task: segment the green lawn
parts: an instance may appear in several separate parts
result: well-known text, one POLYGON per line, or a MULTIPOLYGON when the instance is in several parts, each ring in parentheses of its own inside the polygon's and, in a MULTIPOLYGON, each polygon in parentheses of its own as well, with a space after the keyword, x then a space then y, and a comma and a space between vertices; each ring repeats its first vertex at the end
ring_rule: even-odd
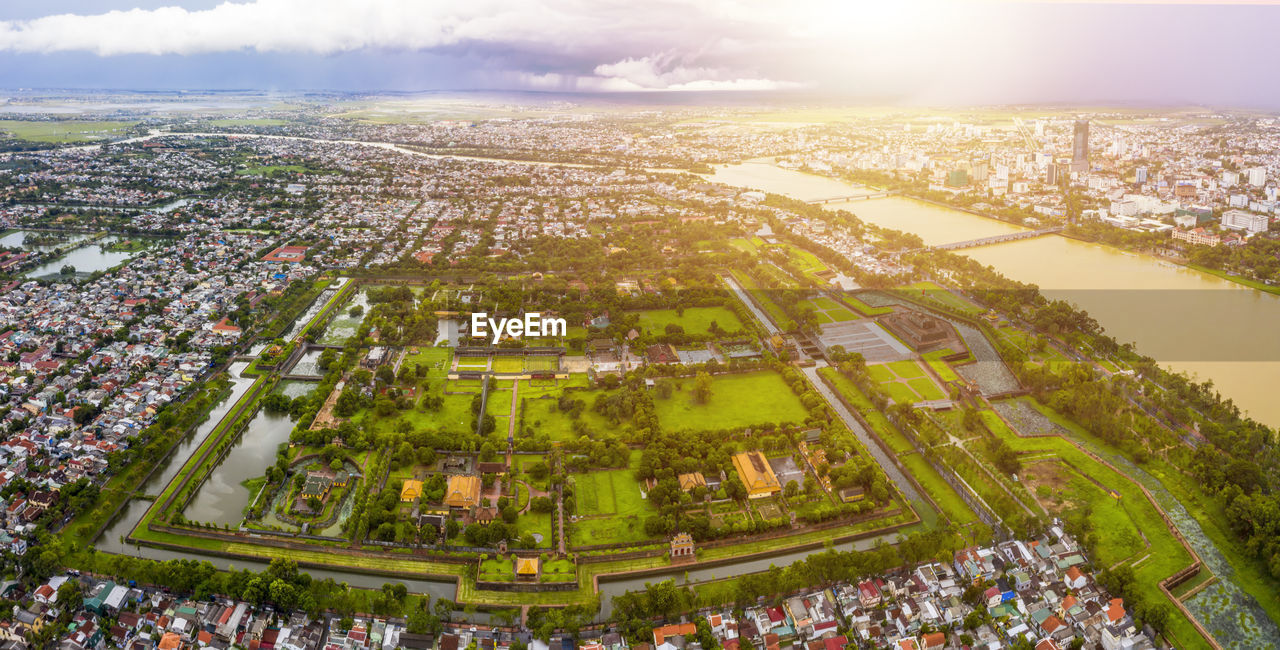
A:
POLYGON ((943 350, 939 350, 922 355, 925 361, 934 371, 943 382, 948 382, 959 381, 959 375, 941 358, 954 354, 948 348, 943 350))
POLYGON ((492 368, 493 372, 513 374, 522 372, 524 368, 524 361, 523 357, 513 356, 500 356, 493 359, 492 368))
POLYGON ((682 327, 687 334, 701 336, 708 334, 712 320, 725 332, 740 332, 745 328, 736 315, 726 307, 692 307, 684 309, 681 315, 674 309, 650 310, 638 312, 640 328, 650 334, 661 335, 668 324, 676 324, 682 327))
POLYGON ((820 324, 857 320, 859 317, 850 309, 826 297, 819 297, 801 302, 801 306, 808 306, 814 310, 820 324))
POLYGON ((479 568, 478 579, 482 581, 514 581, 514 570, 512 556, 497 556, 499 557, 486 559, 481 562, 479 568))
POLYGON ((955 524, 962 525, 976 521, 977 517, 973 511, 955 491, 921 455, 914 453, 899 456, 903 463, 932 499, 955 524))
POLYGON ((896 403, 911 404, 918 402, 945 399, 945 394, 915 360, 903 360, 882 364, 872 364, 867 367, 869 376, 880 384, 883 388, 896 403))
POLYGON ((706 404, 696 403, 693 394, 694 378, 678 379, 678 389, 667 399, 655 398, 655 410, 662 427, 668 431, 742 428, 772 423, 802 423, 809 413, 780 375, 772 371, 760 371, 748 373, 714 376, 710 399, 706 404))
POLYGON ((884 384, 883 386, 895 403, 904 404, 911 404, 920 400, 915 392, 905 384, 896 381, 892 381, 884 384))
POLYGON ((867 366, 867 373, 871 379, 879 383, 893 382, 896 376, 888 366, 880 364, 872 364, 867 366))
POLYGON ((903 454, 914 450, 909 441, 894 427, 882 413, 878 411, 868 397, 855 385, 834 368, 828 367, 819 370, 819 374, 831 381, 837 390, 866 421, 874 433, 895 453, 903 454))
POLYGON ((109 137, 124 137, 126 130, 137 122, 115 121, 40 121, 0 120, 0 131, 12 138, 40 143, 64 143, 99 140, 109 137))
POLYGON ((826 265, 813 254, 795 246, 788 245, 787 247, 791 260, 802 273, 810 275, 828 270, 826 265))
POLYGON ((789 331, 795 328, 795 324, 770 297, 770 291, 763 288, 754 280, 745 274, 735 270, 731 272, 733 277, 745 291, 749 293, 754 300, 776 326, 785 331, 789 331))
POLYGON ((952 308, 969 315, 980 315, 986 311, 981 307, 932 282, 925 281, 906 285, 898 288, 897 290, 917 299, 952 308))
POLYGON ((933 400, 940 400, 946 397, 933 381, 927 377, 921 377, 908 380, 907 383, 910 387, 921 399, 926 401, 933 400))
POLYGON ((894 310, 890 307, 874 307, 862 301, 852 294, 848 294, 842 297, 846 303, 864 316, 876 316, 886 314, 894 310))
MULTIPOLYGON (((577 439, 579 435, 574 432, 574 419, 567 413, 559 410, 558 399, 553 397, 543 398, 527 396, 523 385, 519 394, 524 408, 525 436, 545 435, 553 441, 560 442, 577 439)), ((605 391, 572 391, 572 397, 583 401, 585 406, 578 419, 591 431, 602 433, 616 429, 607 419, 592 410, 592 405, 599 395, 605 394, 605 391)))
POLYGON ((643 531, 644 519, 657 512, 642 496, 639 483, 635 477, 635 467, 641 454, 633 451, 630 466, 625 469, 597 471, 571 475, 570 479, 575 487, 574 494, 577 501, 577 514, 580 518, 573 525, 570 541, 575 545, 587 545, 644 541, 650 539, 643 531))
MULTIPOLYGON (((1107 500, 1116 501, 1111 496, 1099 497, 1092 491, 1096 486, 1077 485, 1074 479, 1068 490, 1063 492, 1064 498, 1092 503, 1105 508, 1098 515, 1095 531, 1099 537, 1097 561, 1102 565, 1133 556, 1138 547, 1133 546, 1132 540, 1142 538, 1138 531, 1142 532, 1152 547, 1138 556, 1151 555, 1134 568, 1136 583, 1155 603, 1165 598, 1158 588, 1158 582, 1190 564, 1190 556, 1167 528, 1158 511, 1147 499, 1139 487, 1094 459, 1066 440, 1058 437, 1021 438, 1014 435, 1004 426, 994 431, 1016 451, 1031 454, 1050 454, 1068 464, 1078 476, 1086 476, 1120 494, 1119 504, 1107 504, 1107 500), (1124 510, 1118 510, 1107 505, 1117 505, 1124 510)), ((1189 621, 1175 613, 1171 618, 1170 633, 1177 644, 1189 647, 1203 645, 1189 621)), ((1025 401, 1080 437, 1090 436, 1083 429, 1063 416, 1027 398, 1025 401)))
POLYGON ((451 354, 450 348, 434 347, 419 347, 411 349, 402 362, 402 369, 406 367, 414 368, 425 365, 428 369, 428 376, 433 378, 446 376, 450 370, 451 354))
POLYGON ((573 561, 564 558, 550 559, 541 565, 541 581, 546 582, 569 582, 577 579, 577 569, 573 561))
POLYGON ((888 365, 895 375, 901 378, 908 379, 925 376, 924 371, 912 360, 892 361, 888 365))

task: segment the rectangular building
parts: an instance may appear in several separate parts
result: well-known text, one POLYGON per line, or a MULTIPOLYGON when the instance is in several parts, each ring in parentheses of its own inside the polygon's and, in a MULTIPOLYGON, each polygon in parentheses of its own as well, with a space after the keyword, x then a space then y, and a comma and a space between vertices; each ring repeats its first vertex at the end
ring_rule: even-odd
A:
POLYGON ((1242 210, 1227 210, 1222 214, 1221 223, 1222 227, 1230 229, 1241 230, 1251 234, 1267 231, 1269 224, 1269 220, 1267 216, 1253 213, 1242 210))
POLYGON ((732 461, 747 491, 749 498, 761 498, 777 494, 781 492, 780 482, 762 453, 757 451, 734 454, 732 461))

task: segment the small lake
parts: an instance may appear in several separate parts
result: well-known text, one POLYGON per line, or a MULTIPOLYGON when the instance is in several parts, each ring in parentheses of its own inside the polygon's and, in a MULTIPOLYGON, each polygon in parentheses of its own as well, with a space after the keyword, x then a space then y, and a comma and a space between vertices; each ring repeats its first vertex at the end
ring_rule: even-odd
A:
MULTIPOLYGON (((25 277, 35 279, 49 279, 59 276, 63 267, 69 265, 74 267, 76 276, 83 277, 96 272, 108 270, 128 261, 146 250, 128 251, 117 251, 109 250, 109 246, 124 240, 118 237, 110 236, 76 248, 67 253, 26 272, 25 277)), ((154 244, 148 243, 147 248, 154 244)))
POLYGON ((89 238, 90 234, 80 233, 67 233, 63 235, 64 240, 59 243, 43 244, 31 244, 27 242, 40 236, 46 236, 52 233, 23 230, 15 230, 4 233, 0 238, 0 247, 11 248, 21 248, 28 251, 37 252, 48 252, 64 246, 81 242, 89 238))

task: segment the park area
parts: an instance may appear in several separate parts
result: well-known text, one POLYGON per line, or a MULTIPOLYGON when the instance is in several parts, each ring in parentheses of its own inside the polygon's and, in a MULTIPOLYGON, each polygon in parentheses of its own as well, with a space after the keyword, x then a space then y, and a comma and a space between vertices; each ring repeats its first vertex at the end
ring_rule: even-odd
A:
POLYGON ((847 307, 828 297, 821 296, 800 302, 802 308, 806 307, 814 310, 818 325, 824 324, 855 320, 859 317, 847 307))
POLYGON ((640 328, 650 335, 662 335, 668 325, 679 325, 686 334, 697 336, 709 335, 713 321, 724 333, 734 333, 743 331, 743 325, 736 315, 726 307, 692 307, 681 310, 672 309, 650 310, 638 312, 640 328))
POLYGON ((54 144, 99 140, 111 137, 126 137, 126 131, 136 123, 119 121, 76 121, 66 120, 42 121, 0 120, 0 132, 10 138, 27 141, 54 144))
MULTIPOLYGON (((1154 602, 1166 599, 1158 587, 1158 582, 1190 564, 1192 558, 1170 531, 1160 513, 1139 487, 1124 476, 1083 451, 1065 437, 1056 435, 1025 438, 1017 435, 1004 423, 992 426, 998 419, 986 417, 984 421, 991 430, 1024 458, 1047 459, 1046 462, 1027 463, 1028 478, 1023 479, 1032 493, 1049 511, 1060 512, 1065 519, 1087 518, 1097 539, 1095 562, 1102 566, 1128 564, 1133 567, 1136 585, 1154 602)), ((1050 429, 1088 445, 1093 436, 1072 421, 1029 398, 1020 398, 1000 404, 1020 404, 1017 411, 1024 412, 1014 424, 1022 428, 1050 429)), ((1170 634, 1175 642, 1197 638, 1197 634, 1183 617, 1170 618, 1170 634)))
POLYGON ((623 469, 600 471, 571 475, 577 506, 578 519, 573 524, 570 543, 575 546, 637 542, 643 542, 650 538, 644 531, 644 519, 657 512, 642 495, 639 483, 636 479, 634 466, 639 462, 639 452, 632 452, 631 467, 623 469))
POLYGON ((655 410, 662 428, 669 431, 734 429, 772 424, 803 423, 809 413, 780 375, 772 371, 759 371, 747 373, 714 375, 710 395, 705 403, 699 403, 694 396, 694 377, 676 380, 677 388, 669 398, 654 398, 655 410))
POLYGON ((898 287, 895 291, 909 297, 928 303, 951 309, 970 316, 976 316, 985 312, 983 308, 932 282, 924 281, 898 287))
POLYGON ((945 399, 946 395, 942 390, 915 360, 903 360, 888 363, 867 365, 867 370, 870 377, 882 386, 882 387, 896 403, 909 404, 919 402, 945 399))

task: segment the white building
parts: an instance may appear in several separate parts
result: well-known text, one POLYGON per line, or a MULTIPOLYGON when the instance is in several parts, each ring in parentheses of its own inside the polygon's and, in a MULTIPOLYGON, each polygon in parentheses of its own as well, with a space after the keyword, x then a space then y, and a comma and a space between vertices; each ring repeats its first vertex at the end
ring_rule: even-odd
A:
POLYGON ((1259 166, 1248 169, 1248 179, 1251 186, 1258 187, 1262 187, 1266 182, 1267 171, 1265 167, 1259 166))
POLYGON ((1269 219, 1264 215, 1255 214, 1241 210, 1229 210, 1222 213, 1221 222, 1222 227, 1232 229, 1243 230, 1250 234, 1254 234, 1268 230, 1269 219))

